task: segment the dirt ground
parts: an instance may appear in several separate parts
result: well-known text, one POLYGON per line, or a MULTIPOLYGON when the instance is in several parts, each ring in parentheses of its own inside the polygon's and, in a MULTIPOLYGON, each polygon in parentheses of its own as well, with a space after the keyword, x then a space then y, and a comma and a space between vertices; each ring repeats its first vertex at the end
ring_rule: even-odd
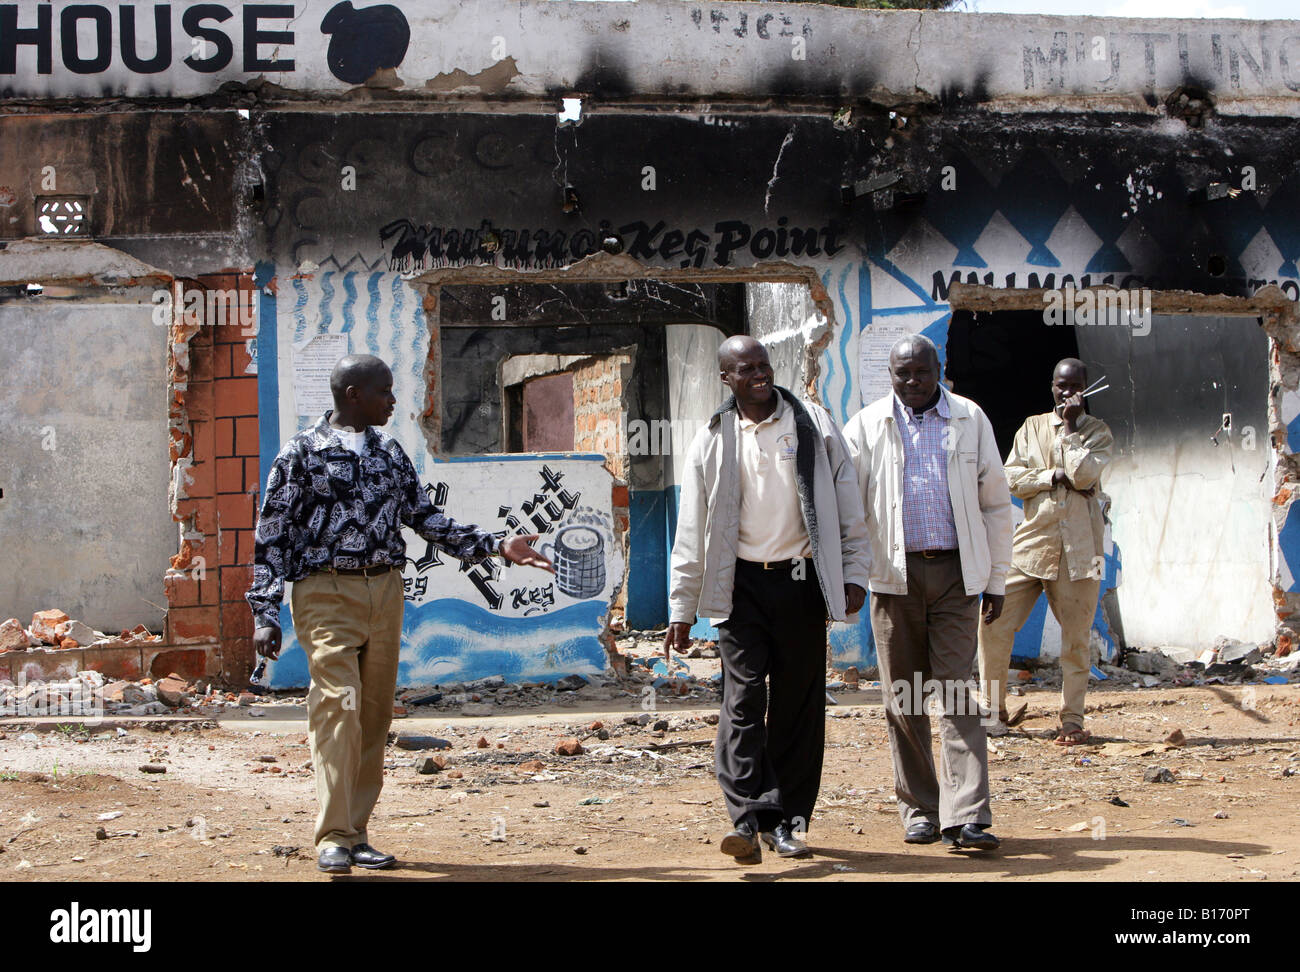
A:
POLYGON ((712 709, 660 706, 668 731, 623 722, 641 711, 608 704, 542 715, 533 710, 484 719, 437 718, 395 720, 394 730, 428 732, 452 741, 445 770, 420 776, 411 764, 427 754, 389 748, 385 789, 371 824, 372 843, 401 859, 394 870, 331 877, 317 872, 311 842, 315 798, 304 722, 298 714, 221 721, 138 720, 37 727, 13 722, 0 726, 0 879, 11 881, 143 880, 200 881, 602 880, 783 881, 974 879, 1254 882, 1300 878, 1300 836, 1292 825, 1300 795, 1300 689, 1287 686, 1091 690, 1088 717, 1095 745, 1064 750, 1049 741, 1057 695, 1030 691, 1030 718, 989 750, 995 832, 1005 840, 1000 852, 980 853, 904 845, 892 795, 892 774, 878 693, 845 694, 829 712, 821 796, 808 838, 814 857, 783 861, 768 852, 757 866, 741 867, 717 850, 729 822, 712 771, 712 709), (586 736, 581 756, 555 755, 558 740, 586 736), (1144 782, 1149 767, 1167 768, 1174 782, 1144 782), (1187 738, 1180 748, 1161 743, 1176 728, 1187 738), (611 735, 602 741, 587 728, 597 719, 611 735), (166 766, 163 775, 140 772, 149 763, 166 766))

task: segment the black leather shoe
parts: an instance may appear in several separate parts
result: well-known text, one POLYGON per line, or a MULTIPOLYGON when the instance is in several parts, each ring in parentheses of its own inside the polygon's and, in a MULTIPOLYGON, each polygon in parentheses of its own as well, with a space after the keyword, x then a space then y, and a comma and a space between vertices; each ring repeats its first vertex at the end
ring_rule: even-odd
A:
POLYGON ((944 843, 954 849, 969 849, 990 850, 997 849, 1000 845, 1000 839, 985 830, 986 825, 966 824, 959 826, 945 828, 942 835, 944 843))
POLYGON ((351 862, 358 867, 373 869, 384 869, 392 866, 396 860, 393 855, 380 852, 367 844, 363 843, 354 846, 351 851, 351 862))
POLYGON ((747 822, 742 822, 736 825, 735 829, 726 835, 721 842, 720 847, 721 852, 735 858, 738 864, 754 864, 761 863, 761 846, 757 835, 752 825, 747 822))
POLYGON ((335 846, 328 846, 321 850, 318 856, 318 869, 325 872, 334 873, 350 873, 351 867, 351 855, 347 848, 335 846))
POLYGON ((940 840, 940 834, 935 824, 924 820, 912 824, 907 828, 904 839, 905 843, 914 844, 930 844, 940 840))
POLYGON ((803 842, 794 837, 789 823, 783 822, 774 827, 771 831, 761 833, 761 840, 781 857, 802 857, 809 856, 811 852, 803 842))

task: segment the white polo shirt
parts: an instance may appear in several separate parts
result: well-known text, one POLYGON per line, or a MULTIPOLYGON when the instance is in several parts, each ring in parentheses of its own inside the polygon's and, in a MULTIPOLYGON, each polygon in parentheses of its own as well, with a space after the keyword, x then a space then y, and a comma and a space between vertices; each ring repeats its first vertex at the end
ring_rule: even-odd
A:
POLYGON ((737 407, 736 416, 737 447, 740 478, 740 518, 737 557, 751 561, 775 561, 811 556, 811 547, 799 502, 796 473, 797 439, 794 412, 778 391, 776 409, 766 420, 756 423, 745 418, 737 407))

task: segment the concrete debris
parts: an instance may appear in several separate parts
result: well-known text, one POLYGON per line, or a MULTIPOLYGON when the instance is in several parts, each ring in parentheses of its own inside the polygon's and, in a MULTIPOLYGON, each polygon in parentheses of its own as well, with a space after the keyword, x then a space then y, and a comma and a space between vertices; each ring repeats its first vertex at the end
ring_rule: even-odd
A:
POLYGON ((29 631, 31 635, 46 644, 56 645, 60 643, 61 638, 56 629, 70 620, 69 616, 61 610, 52 609, 36 612, 33 616, 29 631))
POLYGON ((571 737, 562 740, 558 742, 555 748, 556 755, 573 756, 580 755, 584 750, 577 738, 571 737))
POLYGON ((1187 740, 1181 729, 1175 729, 1165 737, 1163 743, 1176 747, 1182 747, 1186 745, 1187 740))
POLYGON ((114 647, 138 645, 146 641, 161 641, 161 635, 152 635, 144 625, 137 625, 134 629, 112 636, 98 631, 80 620, 72 619, 61 609, 50 609, 35 612, 29 627, 25 628, 17 618, 8 618, 0 624, 0 653, 33 649, 66 649, 82 647, 114 647))
POLYGON ((444 738, 408 732, 399 732, 395 744, 398 748, 406 750, 439 750, 452 748, 451 742, 444 738))
POLYGON ((31 640, 30 636, 19 621, 15 618, 9 618, 0 624, 0 653, 15 650, 24 650, 29 647, 31 640))
POLYGON ((1171 783, 1176 782, 1176 775, 1168 769, 1163 767, 1152 766, 1147 768, 1144 774, 1144 781, 1150 783, 1171 783))
POLYGON ((423 775, 430 775, 438 773, 446 768, 447 763, 446 758, 440 755, 422 757, 415 762, 416 773, 423 775))

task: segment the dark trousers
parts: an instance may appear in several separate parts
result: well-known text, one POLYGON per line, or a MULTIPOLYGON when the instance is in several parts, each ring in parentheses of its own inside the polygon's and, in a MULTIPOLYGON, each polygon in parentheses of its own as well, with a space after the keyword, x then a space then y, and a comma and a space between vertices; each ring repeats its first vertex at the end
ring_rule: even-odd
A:
POLYGON ((723 669, 721 706, 715 750, 715 770, 732 821, 737 824, 746 817, 763 830, 785 819, 806 830, 819 790, 825 733, 826 606, 812 562, 803 561, 804 578, 796 580, 790 567, 771 569, 737 560, 731 617, 721 624, 718 646, 723 669))

